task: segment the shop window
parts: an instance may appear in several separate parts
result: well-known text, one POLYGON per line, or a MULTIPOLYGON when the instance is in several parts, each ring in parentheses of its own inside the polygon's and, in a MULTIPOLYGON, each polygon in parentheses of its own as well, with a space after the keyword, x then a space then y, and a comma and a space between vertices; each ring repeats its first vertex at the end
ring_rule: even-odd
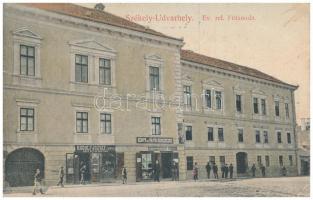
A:
POLYGON ((187 170, 193 170, 193 157, 191 156, 187 156, 186 160, 187 158, 187 170))
POLYGON ((208 127, 208 141, 214 141, 213 132, 213 127, 208 127))
POLYGON ((192 126, 186 126, 186 140, 192 140, 192 126))
POLYGON ((20 130, 23 131, 34 131, 34 109, 32 108, 20 108, 20 130))

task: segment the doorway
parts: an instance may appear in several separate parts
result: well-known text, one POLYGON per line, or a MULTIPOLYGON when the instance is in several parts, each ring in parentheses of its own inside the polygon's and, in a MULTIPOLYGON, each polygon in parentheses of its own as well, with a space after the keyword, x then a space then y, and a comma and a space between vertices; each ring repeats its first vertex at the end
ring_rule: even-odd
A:
POLYGON ((172 176, 172 171, 171 173, 173 161, 173 153, 171 152, 165 152, 167 153, 162 153, 161 156, 161 166, 162 178, 171 178, 172 176))
POLYGON ((247 153, 243 152, 238 152, 236 155, 237 171, 238 174, 242 174, 247 172, 248 165, 247 158, 247 153))

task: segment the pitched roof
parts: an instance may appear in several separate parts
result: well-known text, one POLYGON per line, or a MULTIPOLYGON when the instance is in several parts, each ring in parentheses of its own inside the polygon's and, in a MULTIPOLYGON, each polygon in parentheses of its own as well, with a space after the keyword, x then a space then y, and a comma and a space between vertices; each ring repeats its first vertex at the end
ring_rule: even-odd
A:
POLYGON ((263 79, 277 83, 278 83, 294 87, 298 87, 284 82, 274 77, 264 73, 258 70, 244 66, 243 66, 226 61, 210 57, 200 54, 194 52, 190 50, 181 50, 181 59, 187 61, 193 62, 195 63, 207 65, 226 70, 258 78, 263 79))
POLYGON ((132 30, 150 34, 176 40, 183 41, 183 39, 181 39, 169 36, 151 29, 139 24, 130 21, 118 16, 112 14, 105 11, 101 11, 73 4, 65 3, 23 3, 22 5, 30 7, 44 10, 74 17, 76 17, 87 20, 106 24, 115 26, 132 30))

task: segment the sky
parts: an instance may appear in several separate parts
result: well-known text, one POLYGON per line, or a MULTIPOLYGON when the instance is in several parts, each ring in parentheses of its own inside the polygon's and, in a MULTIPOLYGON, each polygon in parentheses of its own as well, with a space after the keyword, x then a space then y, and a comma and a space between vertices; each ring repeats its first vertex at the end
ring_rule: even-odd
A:
MULTIPOLYGON (((295 93, 296 110, 297 120, 299 123, 300 118, 308 118, 310 113, 309 104, 309 15, 309 4, 214 4, 105 4, 105 11, 109 12, 141 24, 170 36, 179 38, 183 37, 185 44, 183 49, 189 49, 202 54, 257 69, 290 84, 299 86, 295 93)), ((88 7, 94 7, 94 4, 79 4, 88 7)))

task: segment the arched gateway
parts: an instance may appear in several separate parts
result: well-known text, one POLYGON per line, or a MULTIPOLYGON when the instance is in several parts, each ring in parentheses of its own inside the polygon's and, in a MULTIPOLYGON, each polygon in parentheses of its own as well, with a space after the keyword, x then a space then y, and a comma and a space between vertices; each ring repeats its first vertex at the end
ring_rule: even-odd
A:
POLYGON ((34 175, 37 168, 41 170, 43 176, 44 174, 44 158, 43 154, 39 151, 35 149, 29 148, 21 148, 19 149, 12 151, 14 152, 9 153, 5 162, 5 179, 9 184, 11 187, 22 186, 30 186, 34 184, 34 175))

